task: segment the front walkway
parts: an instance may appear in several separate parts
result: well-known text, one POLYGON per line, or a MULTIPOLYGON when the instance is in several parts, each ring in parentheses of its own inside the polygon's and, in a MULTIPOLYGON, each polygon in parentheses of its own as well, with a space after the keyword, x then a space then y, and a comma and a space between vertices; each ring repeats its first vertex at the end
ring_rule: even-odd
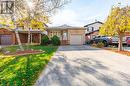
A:
POLYGON ((38 86, 130 86, 130 57, 112 52, 104 50, 93 48, 84 45, 82 46, 60 46, 57 52, 54 56, 52 60, 48 65, 37 81, 35 85, 38 86))

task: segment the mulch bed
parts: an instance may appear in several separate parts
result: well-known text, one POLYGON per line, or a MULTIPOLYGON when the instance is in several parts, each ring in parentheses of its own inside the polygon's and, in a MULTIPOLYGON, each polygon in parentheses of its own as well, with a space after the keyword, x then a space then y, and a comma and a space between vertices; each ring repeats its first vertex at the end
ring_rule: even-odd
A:
POLYGON ((40 50, 26 50, 22 51, 18 51, 13 53, 9 53, 5 55, 17 56, 21 56, 33 54, 37 54, 44 53, 44 51, 40 50))
POLYGON ((121 54, 125 55, 130 56, 130 52, 128 51, 124 51, 126 50, 119 51, 115 49, 107 48, 102 48, 106 50, 107 50, 121 54))

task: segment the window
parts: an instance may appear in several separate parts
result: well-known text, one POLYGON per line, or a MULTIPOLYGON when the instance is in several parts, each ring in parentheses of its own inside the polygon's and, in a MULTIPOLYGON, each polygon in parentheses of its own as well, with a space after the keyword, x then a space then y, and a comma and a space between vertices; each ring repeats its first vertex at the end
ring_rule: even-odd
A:
POLYGON ((50 36, 52 37, 53 36, 52 32, 50 36))
POLYGON ((94 27, 92 27, 92 33, 94 31, 94 27))
POLYGON ((63 35, 63 40, 67 40, 67 32, 64 32, 63 35))
POLYGON ((67 33, 65 32, 63 34, 65 38, 67 35, 67 33))
POLYGON ((87 28, 87 31, 89 31, 89 28, 87 28))

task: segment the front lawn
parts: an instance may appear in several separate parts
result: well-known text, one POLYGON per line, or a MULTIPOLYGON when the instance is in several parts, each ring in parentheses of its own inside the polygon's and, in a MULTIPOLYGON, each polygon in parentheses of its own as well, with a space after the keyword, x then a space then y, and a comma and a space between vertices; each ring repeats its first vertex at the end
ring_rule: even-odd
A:
MULTIPOLYGON (((33 85, 38 78, 38 77, 41 72, 45 67, 48 62, 50 61, 51 57, 53 54, 57 49, 57 47, 55 46, 31 46, 32 49, 37 50, 41 49, 41 50, 45 51, 44 53, 40 54, 30 55, 22 56, 18 56, 14 57, 10 56, 7 57, 3 55, 0 55, 0 57, 3 57, 1 58, 0 59, 0 86, 28 86, 33 85)), ((8 50, 11 49, 11 51, 14 51, 18 48, 14 47, 10 47, 9 49, 8 47, 8 50)))

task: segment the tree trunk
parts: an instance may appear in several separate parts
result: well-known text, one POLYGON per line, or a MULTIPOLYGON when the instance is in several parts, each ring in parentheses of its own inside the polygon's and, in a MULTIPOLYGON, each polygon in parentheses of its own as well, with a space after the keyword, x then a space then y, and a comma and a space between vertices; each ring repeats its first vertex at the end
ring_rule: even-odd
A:
POLYGON ((16 30, 15 29, 16 38, 21 51, 24 51, 24 49, 21 43, 21 42, 18 31, 16 30))
POLYGON ((29 27, 28 34, 28 40, 27 49, 29 49, 30 42, 31 32, 30 34, 30 29, 29 27))
POLYGON ((119 34, 119 38, 118 51, 124 50, 123 49, 123 34, 119 34))

